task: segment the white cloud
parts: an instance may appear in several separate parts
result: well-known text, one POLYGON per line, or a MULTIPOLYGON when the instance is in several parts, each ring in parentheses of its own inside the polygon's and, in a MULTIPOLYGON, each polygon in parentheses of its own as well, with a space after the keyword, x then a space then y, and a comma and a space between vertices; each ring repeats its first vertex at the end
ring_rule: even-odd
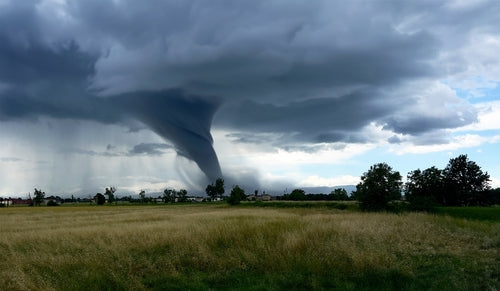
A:
POLYGON ((303 180, 298 183, 299 186, 306 187, 322 187, 320 186, 332 187, 342 185, 357 185, 360 181, 360 176, 343 175, 338 177, 334 177, 330 178, 320 177, 316 175, 306 177, 304 180, 303 180))
POLYGON ((499 188, 500 186, 500 179, 496 178, 491 178, 491 180, 490 184, 492 188, 499 188))
MULTIPOLYGON (((213 133, 215 141, 215 147, 219 154, 221 165, 224 173, 245 176, 240 172, 245 170, 241 165, 254 170, 250 174, 257 177, 261 185, 275 190, 281 187, 303 187, 348 185, 355 184, 359 181, 359 177, 344 175, 333 177, 320 176, 311 173, 311 169, 324 166, 331 167, 341 167, 352 159, 377 147, 377 144, 339 144, 313 144, 306 146, 291 147, 287 150, 265 143, 260 144, 252 143, 235 143, 229 132, 216 129, 213 133)), ((381 131, 379 127, 372 124, 368 128, 380 130, 385 138, 385 133, 381 131)), ((378 137, 380 133, 372 130, 371 134, 378 137)))
POLYGON ((471 124, 467 126, 458 128, 453 130, 454 132, 475 131, 496 130, 500 130, 500 101, 493 101, 491 102, 487 102, 479 103, 475 105, 478 111, 478 122, 471 124))
POLYGON ((500 81, 500 61, 498 58, 498 52, 500 49, 500 36, 492 33, 477 31, 473 31, 462 46, 444 53, 442 57, 444 63, 453 64, 453 60, 457 60, 459 64, 461 63, 463 67, 455 74, 450 74, 446 81, 451 87, 466 91, 468 97, 483 97, 485 90, 496 88, 500 81))
POLYGON ((440 144, 418 145, 411 142, 402 143, 401 145, 394 145, 389 148, 389 152, 394 152, 399 155, 408 154, 423 154, 437 152, 452 151, 462 149, 477 147, 483 144, 488 143, 496 143, 500 142, 500 135, 488 137, 475 134, 467 134, 463 135, 452 137, 449 143, 440 144))

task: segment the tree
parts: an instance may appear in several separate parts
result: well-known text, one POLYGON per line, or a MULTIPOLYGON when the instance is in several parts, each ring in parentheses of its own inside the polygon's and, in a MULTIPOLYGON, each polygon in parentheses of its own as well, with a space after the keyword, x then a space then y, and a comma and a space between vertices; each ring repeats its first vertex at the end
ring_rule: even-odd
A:
POLYGON ((388 210, 390 201, 400 199, 401 197, 401 176, 399 172, 393 171, 391 167, 385 163, 379 163, 370 167, 370 169, 361 176, 361 182, 356 187, 355 196, 360 203, 361 210, 388 210))
POLYGON ((141 203, 144 203, 145 199, 145 191, 143 190, 141 190, 139 194, 140 200, 141 198, 141 203))
POLYGON ((336 188, 338 189, 334 189, 330 194, 332 200, 337 200, 342 201, 349 200, 349 198, 347 192, 344 188, 336 188))
POLYGON ((114 193, 116 192, 116 188, 114 187, 108 187, 110 188, 105 188, 105 195, 109 196, 108 197, 108 203, 111 204, 114 202, 114 193))
POLYGON ((163 199, 164 203, 170 203, 168 202, 174 203, 176 198, 176 194, 177 194, 175 190, 173 189, 166 189, 164 190, 163 199))
POLYGON ((187 190, 183 189, 182 189, 177 192, 178 197, 178 201, 184 203, 182 202, 187 202, 187 194, 188 194, 187 190))
POLYGON ((444 187, 443 196, 441 197, 441 204, 449 206, 464 206, 481 204, 481 194, 489 189, 490 176, 487 172, 483 173, 480 167, 474 162, 468 159, 467 155, 461 155, 456 158, 451 159, 446 167, 443 171, 444 181, 444 187))
POLYGON ((422 210, 427 211, 432 210, 442 196, 443 188, 443 180, 444 180, 442 171, 434 166, 423 171, 419 169, 410 172, 407 176, 407 181, 405 185, 405 198, 410 204, 411 209, 416 210, 422 210))
POLYGON ((94 197, 94 199, 97 205, 102 205, 104 204, 106 199, 104 195, 100 193, 97 193, 94 197))
POLYGON ((496 205, 500 204, 500 188, 495 188, 497 189, 491 189, 485 192, 486 197, 487 205, 496 205))
POLYGON ((289 194, 289 198, 290 200, 299 201, 303 201, 307 199, 305 192, 303 189, 295 189, 289 194))
POLYGON ((43 201, 45 196, 45 192, 44 192, 40 189, 36 189, 35 187, 34 192, 34 205, 36 206, 40 206, 43 201))
POLYGON ((246 198, 245 191, 237 185, 233 187, 233 188, 231 191, 230 196, 227 201, 230 205, 235 205, 240 204, 241 200, 247 199, 246 198))
POLYGON ((216 198, 221 196, 225 192, 224 185, 224 181, 222 178, 218 178, 215 182, 215 186, 213 183, 206 186, 206 194, 213 200, 216 198))

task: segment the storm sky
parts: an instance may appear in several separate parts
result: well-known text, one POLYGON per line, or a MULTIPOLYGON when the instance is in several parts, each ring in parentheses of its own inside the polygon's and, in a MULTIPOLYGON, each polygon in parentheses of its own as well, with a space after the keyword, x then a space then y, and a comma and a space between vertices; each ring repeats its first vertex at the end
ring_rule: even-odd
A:
POLYGON ((357 184, 360 175, 376 162, 386 162, 405 177, 408 171, 436 166, 443 169, 450 158, 466 154, 492 176, 492 186, 500 186, 500 57, 500 5, 498 1, 461 0, 451 1, 202 1, 62 0, 18 1, 0 0, 0 196, 23 196, 37 187, 52 195, 86 195, 114 185, 123 193, 154 192, 169 188, 186 188, 200 195, 208 182, 223 175, 227 186, 243 184, 250 193, 255 189, 282 191, 287 188, 357 184))

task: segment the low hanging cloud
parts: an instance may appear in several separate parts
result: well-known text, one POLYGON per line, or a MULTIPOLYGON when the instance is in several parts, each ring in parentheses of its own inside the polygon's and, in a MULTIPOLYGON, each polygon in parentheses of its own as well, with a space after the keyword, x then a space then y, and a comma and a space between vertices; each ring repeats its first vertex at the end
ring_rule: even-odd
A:
MULTIPOLYGON (((212 124, 238 134, 241 140, 251 141, 254 134, 272 134, 277 137, 274 142, 288 148, 317 143, 363 143, 371 141, 362 132, 371 123, 397 135, 390 142, 397 142, 403 136, 420 136, 477 122, 477 111, 451 92, 443 91, 441 83, 432 80, 446 79, 467 72, 469 59, 459 55, 469 48, 475 32, 498 37, 497 27, 491 24, 500 12, 497 2, 485 1, 460 7, 460 0, 441 3, 414 1, 399 2, 333 1, 255 1, 247 2, 209 1, 161 1, 143 2, 122 0, 48 1, 1 1, 0 6, 0 100, 0 121, 36 121, 41 115, 56 119, 77 119, 124 125, 134 129, 138 121, 171 143, 179 155, 192 159, 210 180, 222 175, 210 132, 212 124)), ((170 148, 167 144, 142 143, 130 150, 130 154, 159 155, 170 148)), ((477 64, 476 70, 485 70, 477 64)))

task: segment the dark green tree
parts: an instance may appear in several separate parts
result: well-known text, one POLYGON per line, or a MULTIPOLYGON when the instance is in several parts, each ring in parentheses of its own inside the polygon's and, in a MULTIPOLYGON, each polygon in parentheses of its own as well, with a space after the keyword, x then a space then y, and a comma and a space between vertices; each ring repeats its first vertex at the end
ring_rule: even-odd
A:
POLYGON ((331 200, 335 200, 342 201, 349 200, 349 198, 347 192, 344 188, 336 188, 338 189, 334 189, 330 194, 331 200))
POLYGON ((206 194, 213 200, 218 197, 222 196, 222 193, 223 195, 225 191, 224 186, 224 181, 222 178, 218 178, 214 183, 207 185, 206 190, 206 194))
POLYGON ((145 194, 146 194, 144 190, 141 190, 139 194, 140 199, 141 203, 141 204, 145 202, 145 194))
POLYGON ((289 195, 288 199, 295 201, 302 201, 307 200, 307 197, 304 190, 302 189, 294 189, 289 195))
POLYGON ((178 202, 184 203, 182 202, 187 202, 187 194, 188 194, 187 190, 183 189, 182 189, 177 192, 178 200, 178 202))
POLYGON ((487 172, 483 173, 480 167, 474 162, 468 159, 467 155, 461 155, 456 158, 451 159, 446 167, 443 171, 444 181, 444 190, 440 198, 440 202, 444 205, 451 206, 464 206, 481 204, 481 197, 483 193, 489 189, 490 176, 487 172))
POLYGON ((115 199, 114 196, 115 191, 116 193, 116 188, 114 187, 108 187, 110 188, 105 188, 105 195, 108 196, 108 203, 111 204, 113 203, 115 199))
POLYGON ((245 191, 237 185, 235 186, 234 186, 227 201, 230 205, 235 205, 240 204, 241 201, 245 199, 246 199, 245 191))
POLYGON ((389 201, 400 199, 401 195, 402 178, 399 172, 393 171, 391 167, 385 163, 379 163, 370 167, 370 169, 361 176, 361 182, 356 186, 355 197, 359 201, 361 209, 366 211, 389 210, 389 201))
POLYGON ((164 190, 163 199, 164 203, 173 203, 175 202, 177 193, 176 190, 172 189, 166 189, 164 190))
POLYGON ((33 202, 35 206, 40 206, 43 201, 45 196, 45 192, 44 192, 40 189, 36 189, 35 187, 34 192, 34 197, 33 202))
POLYGON ((487 204, 485 205, 500 205, 500 188, 495 188, 497 189, 491 189, 485 192, 485 201, 487 201, 487 204))
POLYGON ((104 205, 104 204, 106 200, 105 196, 103 194, 99 193, 97 193, 94 197, 94 199, 97 205, 104 205))
POLYGON ((444 179, 442 171, 434 166, 423 171, 419 169, 410 172, 407 176, 407 181, 404 188, 405 190, 405 198, 410 204, 410 209, 421 211, 428 211, 432 210, 442 196, 444 185, 444 179))

